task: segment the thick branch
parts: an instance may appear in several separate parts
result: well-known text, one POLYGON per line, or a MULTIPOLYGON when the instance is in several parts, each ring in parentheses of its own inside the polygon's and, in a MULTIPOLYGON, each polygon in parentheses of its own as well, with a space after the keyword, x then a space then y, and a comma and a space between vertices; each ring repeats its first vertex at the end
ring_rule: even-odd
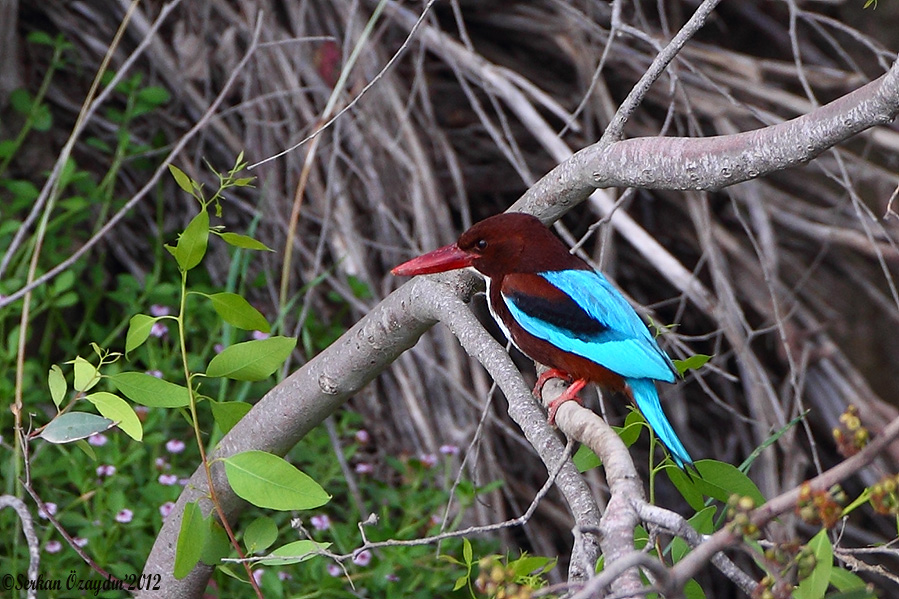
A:
POLYGON ((830 103, 792 120, 748 132, 704 138, 652 137, 629 139, 607 145, 595 144, 581 150, 552 170, 526 192, 512 209, 535 214, 546 222, 553 221, 586 198, 595 188, 632 187, 683 190, 714 190, 808 162, 829 148, 869 128, 891 122, 899 112, 899 59, 884 76, 830 103))

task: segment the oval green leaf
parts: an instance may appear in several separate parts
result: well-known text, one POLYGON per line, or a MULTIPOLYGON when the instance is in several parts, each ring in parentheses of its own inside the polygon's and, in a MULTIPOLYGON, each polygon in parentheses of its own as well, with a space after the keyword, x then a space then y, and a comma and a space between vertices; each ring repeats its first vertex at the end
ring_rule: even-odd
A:
POLYGON ((83 412, 67 412, 56 417, 45 427, 39 436, 52 443, 61 444, 83 439, 97 433, 103 432, 115 425, 114 421, 94 414, 83 412))
POLYGON ((191 180, 189 176, 176 166, 169 164, 168 167, 171 174, 179 187, 184 191, 192 195, 193 190, 191 180))
POLYGON ((246 528, 243 537, 243 541, 248 553, 252 554, 262 552, 272 545, 277 538, 278 532, 278 528, 273 519, 266 516, 262 516, 251 522, 246 528))
POLYGON ((205 374, 210 377, 224 377, 244 381, 256 381, 263 380, 272 374, 289 356, 296 345, 296 338, 276 336, 267 339, 250 341, 236 344, 227 348, 212 359, 205 374))
POLYGON ((233 426, 249 412, 253 405, 244 402, 232 401, 220 402, 210 401, 210 406, 214 420, 224 434, 229 432, 233 426))
POLYGON ((325 504, 330 498, 323 488, 310 477, 282 458, 273 454, 252 449, 224 459, 226 473, 229 483, 236 494, 250 503, 259 507, 284 511, 311 509, 325 504))
POLYGON ((259 563, 266 565, 282 565, 298 563, 306 560, 316 555, 318 551, 324 550, 330 547, 331 543, 320 543, 309 540, 299 540, 284 545, 274 550, 270 555, 272 557, 261 560, 259 563))
POLYGON ((209 213, 203 208, 191 221, 180 236, 175 249, 173 253, 181 271, 189 271, 198 265, 206 253, 209 233, 209 213))
POLYGON ((170 408, 187 406, 190 402, 190 396, 187 388, 155 377, 146 373, 132 372, 121 372, 109 377, 114 386, 131 400, 144 406, 170 408))
POLYGON ((203 516, 199 506, 195 503, 188 503, 185 507, 182 517, 181 525, 176 546, 176 550, 173 573, 176 579, 182 579, 191 572, 198 562, 209 532, 209 527, 203 516))
POLYGON ((809 541, 808 546, 816 556, 816 564, 810 575, 799 583, 794 592, 794 598, 799 599, 818 599, 824 597, 830 582, 833 565, 833 547, 829 538, 827 529, 822 529, 809 541))
POLYGON ((98 392, 87 396, 85 398, 96 406, 101 415, 117 423, 117 426, 124 432, 137 441, 142 441, 142 426, 136 414, 131 406, 123 399, 111 393, 105 392, 98 392))
POLYGON ((235 247, 246 249, 264 251, 274 251, 263 243, 251 237, 244 235, 231 232, 225 232, 220 234, 220 237, 227 243, 235 247))
POLYGON ((67 383, 61 369, 58 365, 53 364, 48 374, 48 383, 50 390, 51 398, 58 409, 64 399, 67 391, 67 383))
POLYGON ((129 326, 126 336, 126 342, 125 353, 129 353, 144 343, 148 338, 154 325, 158 318, 142 314, 136 314, 130 319, 129 326))
POLYGON ((88 361, 80 356, 77 356, 72 362, 74 365, 74 390, 83 392, 88 390, 97 384, 100 379, 100 375, 98 369, 88 361))
POLYGON ((244 330, 258 330, 266 333, 270 332, 270 326, 264 316, 245 299, 238 294, 227 292, 222 292, 207 296, 211 301, 215 310, 227 323, 244 330))

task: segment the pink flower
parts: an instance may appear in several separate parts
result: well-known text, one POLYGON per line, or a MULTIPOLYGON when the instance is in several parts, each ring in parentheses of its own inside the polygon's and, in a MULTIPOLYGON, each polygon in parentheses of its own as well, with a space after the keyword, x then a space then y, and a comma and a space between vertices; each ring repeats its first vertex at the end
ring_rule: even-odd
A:
POLYGON ((263 331, 254 330, 251 334, 252 338, 255 340, 261 340, 266 339, 270 337, 270 333, 261 332, 263 331))
POLYGON ((321 531, 329 529, 331 526, 331 522, 329 516, 325 514, 322 514, 314 516, 310 519, 311 523, 315 529, 321 531))
POLYGON ((397 582, 400 580, 399 576, 393 573, 388 573, 390 574, 385 575, 385 579, 389 582, 397 582))
POLYGON ((104 446, 108 441, 108 437, 101 433, 96 433, 88 437, 88 443, 93 446, 98 446, 96 447, 104 446))
POLYGON ((419 456, 419 460, 424 467, 428 468, 433 468, 437 463, 437 458, 436 454, 431 453, 427 454, 422 454, 419 456))
POLYGON ((97 476, 102 477, 108 477, 114 475, 116 472, 116 466, 105 464, 107 465, 101 465, 97 467, 96 472, 97 476))
POLYGON ((171 312, 169 307, 159 304, 152 304, 149 310, 151 315, 155 317, 166 316, 170 315, 171 312))
POLYGON ((252 574, 257 585, 261 583, 262 576, 264 572, 264 569, 258 568, 260 569, 253 570, 252 574))
POLYGON ((178 476, 174 474, 161 474, 158 478, 158 482, 163 485, 169 486, 175 485, 178 481, 178 476))
POLYGON ((56 514, 58 507, 56 503, 50 502, 45 502, 43 507, 39 508, 38 512, 38 516, 43 519, 48 519, 48 515, 51 516, 56 514))
POLYGON ((213 347, 214 350, 216 354, 218 354, 225 350, 225 346, 221 343, 216 343, 213 347))
POLYGON ((133 511, 127 508, 119 511, 115 516, 115 520, 120 523, 128 523, 132 521, 133 517, 133 511))
POLYGON ((157 457, 154 462, 157 469, 161 471, 170 469, 171 465, 162 457, 157 457))
POLYGON ((355 465, 355 472, 358 474, 369 474, 373 472, 374 468, 372 464, 365 462, 361 462, 355 465))
POLYGON ((363 550, 355 555, 352 559, 355 564, 363 567, 367 566, 371 562, 372 556, 371 552, 367 550, 363 550))
POLYGON ((169 514, 170 514, 175 506, 174 502, 168 501, 163 504, 159 507, 159 511, 164 520, 169 514))
POLYGON ((288 580, 292 579, 292 577, 290 573, 283 571, 279 571, 277 574, 279 580, 288 580))
POLYGON ((172 439, 167 441, 165 445, 167 451, 173 454, 177 454, 183 452, 185 448, 185 443, 178 439, 172 439))
POLYGON ((459 447, 455 445, 449 444, 443 444, 439 449, 439 453, 446 455, 458 455, 460 451, 459 447))
POLYGON ((165 337, 168 333, 168 328, 166 325, 159 322, 155 322, 152 326, 150 331, 150 335, 154 337, 160 338, 165 337))
POLYGON ((51 540, 46 543, 45 548, 47 552, 52 554, 57 553, 62 549, 62 545, 60 541, 55 540, 51 540))
POLYGON ((156 378, 162 379, 164 376, 161 370, 155 369, 146 371, 146 374, 148 374, 156 378))
POLYGON ((74 544, 79 547, 83 547, 87 545, 88 543, 88 539, 81 537, 76 537, 72 540, 74 544))
POLYGON ((327 565, 327 570, 328 574, 333 577, 339 577, 342 573, 342 569, 336 564, 332 563, 327 565))
POLYGON ((361 429, 356 432, 354 436, 356 441, 361 444, 365 444, 369 443, 370 439, 370 435, 368 431, 364 429, 361 429))

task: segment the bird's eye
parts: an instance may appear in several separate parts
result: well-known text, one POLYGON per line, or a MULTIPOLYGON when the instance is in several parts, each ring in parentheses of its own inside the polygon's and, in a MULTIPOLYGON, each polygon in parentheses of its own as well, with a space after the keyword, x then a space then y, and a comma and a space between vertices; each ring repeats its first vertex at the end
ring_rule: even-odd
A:
POLYGON ((485 239, 481 239, 476 242, 476 248, 480 251, 481 251, 485 250, 488 244, 486 240, 485 239))

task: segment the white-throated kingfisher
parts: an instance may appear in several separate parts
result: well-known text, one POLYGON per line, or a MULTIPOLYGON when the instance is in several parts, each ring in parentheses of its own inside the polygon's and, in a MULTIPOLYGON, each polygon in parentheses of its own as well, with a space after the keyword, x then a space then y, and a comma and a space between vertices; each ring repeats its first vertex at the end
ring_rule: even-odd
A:
POLYGON ((601 274, 575 255, 534 216, 518 213, 505 213, 490 217, 474 225, 459 237, 457 242, 415 258, 394 268, 393 275, 427 275, 471 266, 486 278, 489 310, 496 321, 516 347, 532 359, 551 368, 539 376, 534 392, 539 397, 545 382, 552 377, 565 378, 571 383, 566 391, 549 405, 549 421, 553 424, 556 411, 563 401, 578 400, 577 394, 589 381, 630 397, 681 468, 694 462, 663 412, 654 381, 674 382, 677 373, 670 359, 659 346, 645 324, 618 290, 601 274))

